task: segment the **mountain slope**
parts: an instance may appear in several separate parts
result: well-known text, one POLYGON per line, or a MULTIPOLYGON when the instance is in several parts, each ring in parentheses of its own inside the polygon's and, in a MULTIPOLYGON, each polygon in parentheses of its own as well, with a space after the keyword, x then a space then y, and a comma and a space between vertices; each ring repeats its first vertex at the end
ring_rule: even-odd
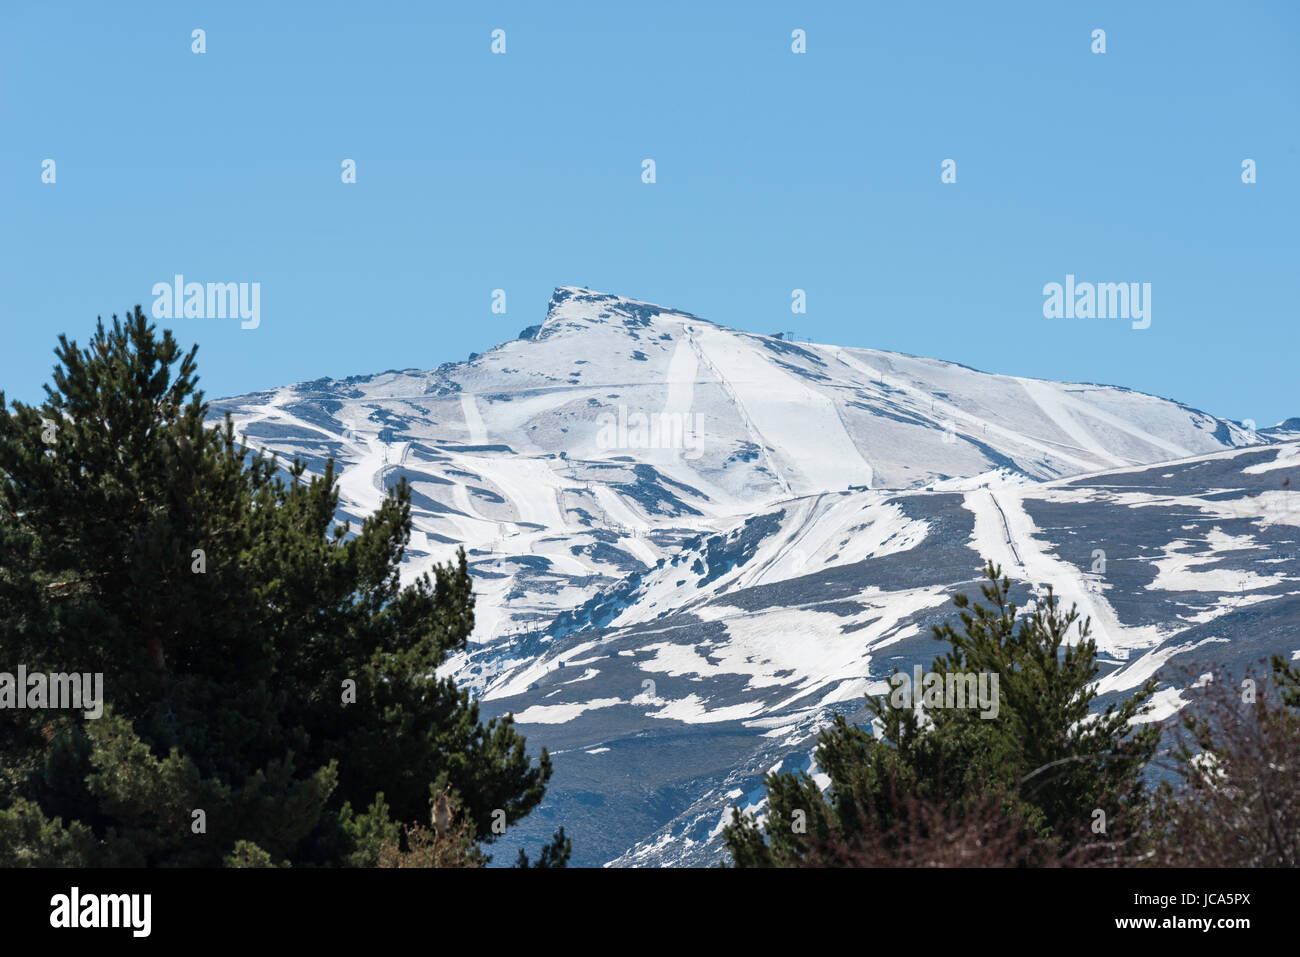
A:
MULTIPOLYGON (((775 765, 807 767, 816 730, 836 711, 858 715, 863 694, 879 692, 893 666, 927 665, 935 652, 928 628, 950 615, 953 590, 974 588, 983 558, 1000 561, 1023 606, 1046 581, 1091 617, 1105 663, 1103 698, 1133 687, 1175 655, 1210 650, 1291 652, 1299 586, 1293 472, 1300 458, 1300 420, 1256 432, 1167 400, 1124 389, 986 374, 952 362, 741 333, 677 310, 561 286, 541 324, 465 363, 294 385, 213 403, 213 418, 229 413, 251 444, 303 459, 315 474, 331 456, 340 464, 340 518, 361 519, 401 477, 411 485, 414 529, 405 572, 414 574, 465 545, 479 596, 473 642, 445 668, 481 696, 488 713, 514 712, 533 744, 552 748, 557 770, 546 803, 514 833, 525 843, 541 840, 560 822, 575 835, 575 863, 698 864, 717 860, 720 821, 729 802, 760 806, 760 774, 775 765)), ((1178 707, 1178 689, 1162 690, 1161 715, 1178 707)))
POLYGON ((545 322, 481 355, 429 371, 412 370, 304 383, 212 403, 214 417, 228 411, 252 444, 302 458, 316 475, 332 455, 341 467, 341 512, 356 519, 375 509, 386 489, 404 476, 412 485, 416 532, 410 549, 412 571, 449 557, 461 543, 470 551, 484 596, 476 638, 486 642, 576 606, 598 589, 675 553, 685 541, 791 498, 858 487, 904 489, 991 472, 1038 480, 1210 452, 1261 440, 1241 427, 1169 401, 1114 387, 1063 384, 980 373, 957 364, 876 351, 806 344, 730 330, 680 311, 563 286, 554 293, 545 322))

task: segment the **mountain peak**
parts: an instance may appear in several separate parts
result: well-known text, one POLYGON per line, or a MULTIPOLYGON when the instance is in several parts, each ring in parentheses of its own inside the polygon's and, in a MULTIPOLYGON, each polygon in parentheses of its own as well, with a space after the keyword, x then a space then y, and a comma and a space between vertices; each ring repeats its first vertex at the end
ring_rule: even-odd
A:
POLYGON ((565 328, 588 328, 592 326, 609 324, 637 328, 649 327, 659 317, 669 317, 678 320, 685 319, 715 325, 694 315, 653 303, 596 291, 583 286, 556 286, 550 300, 546 316, 535 338, 544 339, 565 328))

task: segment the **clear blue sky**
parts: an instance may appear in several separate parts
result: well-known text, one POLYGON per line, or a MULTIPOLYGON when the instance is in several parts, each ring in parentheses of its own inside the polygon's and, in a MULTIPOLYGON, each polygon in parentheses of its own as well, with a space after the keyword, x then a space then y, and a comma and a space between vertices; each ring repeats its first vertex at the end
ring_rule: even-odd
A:
POLYGON ((303 380, 435 365, 481 351, 540 321, 553 286, 572 283, 677 307, 734 327, 954 359, 987 371, 1126 385, 1262 426, 1299 413, 1300 3, 1285 2, 763 3, 184 3, 4 3, 0 18, 0 280, 4 293, 0 383, 12 399, 39 400, 59 331, 85 342, 97 316, 152 303, 151 286, 182 272, 188 280, 261 282, 261 328, 245 332, 232 320, 171 321, 183 342, 198 342, 202 384, 211 398, 303 380), (1153 324, 1044 318, 1042 286, 1070 273, 1082 280, 1151 282, 1153 324), (807 290, 808 314, 790 314, 793 288, 807 290), (508 314, 490 313, 492 289, 507 290, 508 314), (340 183, 342 159, 357 160, 358 183, 340 183), (507 54, 490 53, 492 29, 506 29, 507 54), (792 29, 807 30, 807 54, 790 52, 792 29), (1258 183, 1241 183, 1241 161, 1256 160, 1258 183), (940 183, 940 163, 956 160, 957 183, 940 183), (1092 29, 1106 30, 1106 54, 1090 52, 1092 29), (207 53, 191 53, 192 29, 206 30, 207 53), (657 183, 641 183, 641 161, 657 161, 657 183), (57 183, 41 183, 43 159, 56 160, 57 183))

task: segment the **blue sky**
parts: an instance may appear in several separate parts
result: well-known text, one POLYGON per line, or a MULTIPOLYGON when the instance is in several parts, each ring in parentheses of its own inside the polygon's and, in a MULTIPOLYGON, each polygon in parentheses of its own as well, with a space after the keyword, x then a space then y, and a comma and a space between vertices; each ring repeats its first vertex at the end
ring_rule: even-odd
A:
POLYGON ((0 14, 0 275, 5 294, 0 383, 11 399, 40 400, 60 331, 84 343, 97 317, 152 303, 152 285, 181 272, 188 280, 261 283, 261 326, 242 331, 237 320, 183 319, 163 323, 199 347, 201 383, 211 398, 303 380, 435 365, 481 351, 540 321, 553 286, 571 283, 677 307, 733 327, 953 359, 986 371, 1129 386, 1262 426, 1300 413, 1297 379, 1300 259, 1300 3, 1268 3, 568 3, 7 3, 0 14), (1152 283, 1151 328, 1135 330, 1122 320, 1044 318, 1042 287, 1069 274, 1081 281, 1152 283), (790 313, 792 289, 807 290, 807 314, 790 313), (491 54, 491 31, 506 30, 506 55, 491 54), (339 181, 344 158, 357 161, 357 183, 339 181), (507 291, 507 314, 489 311, 495 288, 507 291), (1255 159, 1258 182, 1241 183, 1242 159, 1255 159), (956 160, 957 183, 940 183, 941 162, 956 160), (191 53, 192 29, 206 30, 206 54, 191 53), (793 29, 806 30, 807 54, 791 53, 793 29), (642 183, 642 159, 655 159, 657 183, 642 183), (56 183, 40 182, 44 159, 56 160, 56 183), (1090 52, 1095 28, 1106 30, 1106 53, 1090 52))

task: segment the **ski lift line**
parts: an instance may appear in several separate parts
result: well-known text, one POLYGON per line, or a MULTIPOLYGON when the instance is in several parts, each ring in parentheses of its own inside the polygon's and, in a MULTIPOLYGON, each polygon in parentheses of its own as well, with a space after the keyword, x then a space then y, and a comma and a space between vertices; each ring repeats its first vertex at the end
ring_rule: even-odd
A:
POLYGON ((1003 525, 1007 543, 1010 548, 1017 563, 1022 569, 1025 567, 1016 547, 1011 534, 1008 521, 1004 512, 995 494, 989 489, 989 496, 999 513, 1003 525))

